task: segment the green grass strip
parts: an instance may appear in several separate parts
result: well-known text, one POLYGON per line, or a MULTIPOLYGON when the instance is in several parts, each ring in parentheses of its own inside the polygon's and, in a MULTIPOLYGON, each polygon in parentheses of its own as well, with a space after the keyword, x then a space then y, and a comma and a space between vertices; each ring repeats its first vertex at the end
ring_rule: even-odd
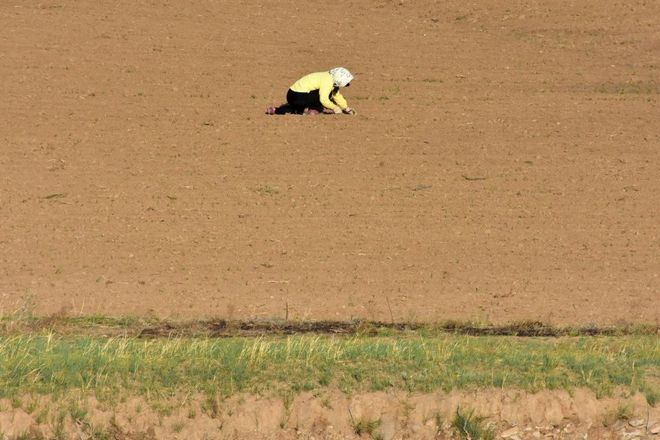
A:
POLYGON ((55 336, 51 335, 0 337, 0 398, 26 393, 60 394, 75 389, 100 395, 127 392, 140 395, 163 394, 185 391, 229 395, 239 392, 290 391, 295 392, 333 386, 349 392, 395 389, 425 392, 443 390, 490 387, 513 388, 527 390, 588 388, 600 395, 607 395, 618 388, 644 392, 652 405, 659 397, 657 385, 660 374, 660 339, 655 336, 581 337, 538 339, 503 337, 476 337, 455 335, 396 337, 360 337, 302 336, 216 339, 199 338, 148 339, 55 336))

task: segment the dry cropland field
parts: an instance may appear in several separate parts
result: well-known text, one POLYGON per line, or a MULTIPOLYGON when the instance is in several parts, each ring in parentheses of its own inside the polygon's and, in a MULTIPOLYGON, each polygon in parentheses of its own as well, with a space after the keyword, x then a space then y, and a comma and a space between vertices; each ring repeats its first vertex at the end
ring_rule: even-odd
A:
MULTIPOLYGON (((4 0, 0 2, 0 318, 0 404, 0 439, 6 438, 468 438, 452 422, 473 410, 485 434, 513 438, 658 438, 660 380, 660 2, 651 0, 447 1, 423 0, 345 0, 311 3, 288 0, 116 0, 4 0), (65 385, 36 367, 17 376, 22 359, 35 359, 54 343, 90 354, 88 343, 147 344, 143 338, 117 336, 144 326, 203 320, 234 322, 371 322, 428 325, 451 322, 500 327, 529 321, 560 328, 626 329, 616 336, 524 340, 521 344, 569 345, 574 353, 593 353, 603 378, 597 385, 581 366, 548 361, 560 351, 540 351, 537 368, 574 378, 562 383, 531 376, 514 386, 507 380, 410 383, 406 377, 385 382, 337 370, 314 386, 282 392, 282 378, 256 376, 251 386, 227 389, 222 398, 179 382, 169 384, 162 402, 143 390, 112 403, 93 393, 92 382, 65 385), (265 107, 283 103, 287 88, 304 73, 345 66, 357 76, 344 95, 358 115, 266 116, 265 107), (54 390, 79 397, 63 414, 54 390), (637 357, 622 359, 621 374, 608 370, 623 352, 637 357), (341 384, 342 373, 352 377, 348 390, 341 384), (11 348, 19 344, 27 350, 24 358, 11 348)), ((418 337, 443 346, 446 337, 479 351, 465 335, 374 330, 349 337, 394 349, 418 337)), ((256 375, 256 352, 277 358, 282 335, 258 339, 237 337, 256 375)), ((358 350, 345 339, 319 335, 319 343, 344 354, 358 350)), ((215 340, 186 335, 172 353, 215 340)), ((291 336, 313 352, 313 336, 291 336)), ((512 337, 494 340, 494 348, 519 343, 512 337)), ((67 359, 42 361, 73 368, 67 359)), ((425 345, 405 350, 427 353, 425 345)))

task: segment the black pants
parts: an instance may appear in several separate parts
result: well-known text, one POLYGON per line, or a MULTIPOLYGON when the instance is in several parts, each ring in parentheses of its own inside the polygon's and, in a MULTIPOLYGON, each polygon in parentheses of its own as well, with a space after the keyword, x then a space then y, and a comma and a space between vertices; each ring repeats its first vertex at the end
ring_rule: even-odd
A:
MULTIPOLYGON (((287 104, 281 106, 276 109, 276 114, 282 114, 291 113, 302 114, 306 108, 314 109, 322 112, 324 108, 320 101, 319 90, 314 90, 308 93, 304 93, 296 92, 290 89, 289 89, 286 96, 287 104)), ((334 102, 333 97, 335 90, 330 93, 329 99, 334 102)))

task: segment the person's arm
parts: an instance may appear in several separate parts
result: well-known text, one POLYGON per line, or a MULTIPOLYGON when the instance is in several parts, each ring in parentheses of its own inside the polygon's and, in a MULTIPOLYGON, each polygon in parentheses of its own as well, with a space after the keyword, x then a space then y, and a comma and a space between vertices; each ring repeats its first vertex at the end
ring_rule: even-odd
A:
POLYGON ((348 108, 348 105, 345 99, 342 94, 338 91, 337 91, 333 97, 334 102, 342 109, 340 110, 344 110, 348 108))
MULTIPOLYGON (((334 103, 330 99, 330 95, 333 89, 333 82, 332 78, 328 73, 327 78, 323 78, 320 85, 319 92, 319 96, 321 104, 326 108, 331 110, 335 113, 341 113, 342 107, 334 103)), ((336 103, 337 93, 334 97, 336 103)))
POLYGON ((346 100, 345 99, 342 94, 338 91, 337 91, 335 95, 333 97, 334 102, 339 106, 344 113, 349 114, 355 115, 356 114, 355 110, 349 107, 346 100))

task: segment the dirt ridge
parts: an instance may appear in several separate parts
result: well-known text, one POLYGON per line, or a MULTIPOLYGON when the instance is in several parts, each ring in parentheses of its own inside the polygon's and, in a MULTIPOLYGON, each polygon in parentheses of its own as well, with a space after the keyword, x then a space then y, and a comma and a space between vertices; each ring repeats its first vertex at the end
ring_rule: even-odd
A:
POLYGON ((590 391, 579 389, 570 394, 566 391, 544 391, 533 394, 515 390, 498 389, 414 394, 399 392, 381 392, 347 395, 332 388, 313 393, 307 392, 292 396, 242 394, 225 399, 198 395, 177 396, 155 402, 134 396, 113 404, 82 396, 76 403, 78 411, 55 419, 38 422, 36 416, 42 407, 50 407, 53 403, 48 396, 24 396, 22 401, 31 403, 32 413, 14 405, 8 400, 0 400, 0 427, 7 437, 48 438, 56 433, 62 438, 101 438, 104 433, 116 439, 191 439, 214 438, 251 439, 323 439, 394 438, 437 439, 457 438, 451 422, 458 409, 484 417, 483 425, 497 433, 497 438, 525 439, 630 438, 658 438, 654 433, 660 421, 660 409, 649 406, 641 395, 627 395, 599 398, 590 391))
POLYGON ((501 325, 454 321, 448 321, 443 323, 387 322, 362 320, 340 321, 291 321, 274 319, 266 320, 232 320, 220 319, 198 320, 171 320, 105 317, 51 317, 32 317, 25 319, 7 319, 0 322, 0 334, 12 334, 47 331, 59 334, 71 335, 114 336, 120 335, 142 338, 196 337, 222 338, 227 337, 251 337, 314 334, 319 335, 353 335, 370 336, 390 334, 400 335, 408 333, 431 334, 450 334, 480 336, 543 337, 593 336, 659 335, 660 329, 659 325, 640 325, 600 326, 596 325, 574 326, 557 326, 539 321, 524 321, 501 325))

